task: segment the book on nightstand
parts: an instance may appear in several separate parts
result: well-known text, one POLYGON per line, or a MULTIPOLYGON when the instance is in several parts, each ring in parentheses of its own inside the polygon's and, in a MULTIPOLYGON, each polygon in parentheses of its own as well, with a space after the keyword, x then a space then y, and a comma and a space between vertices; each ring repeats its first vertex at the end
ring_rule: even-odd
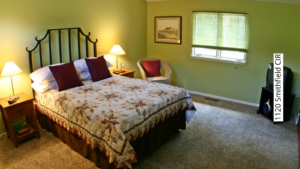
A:
POLYGON ((13 129, 15 133, 18 133, 18 129, 19 130, 23 128, 28 128, 28 125, 25 120, 22 119, 13 123, 12 124, 13 129))
POLYGON ((30 131, 29 128, 25 127, 25 128, 20 129, 16 132, 20 135, 23 135, 29 132, 30 131))

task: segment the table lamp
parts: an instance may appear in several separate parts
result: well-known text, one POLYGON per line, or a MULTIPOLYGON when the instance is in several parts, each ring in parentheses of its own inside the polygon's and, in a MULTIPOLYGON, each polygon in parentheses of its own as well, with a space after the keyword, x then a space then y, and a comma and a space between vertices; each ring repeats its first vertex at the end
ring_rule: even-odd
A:
POLYGON ((11 78, 11 82, 12 86, 13 96, 11 97, 10 98, 8 102, 11 104, 15 102, 19 97, 20 96, 15 96, 14 93, 13 83, 12 76, 16 75, 22 72, 22 71, 15 63, 11 62, 7 62, 4 67, 2 71, 1 76, 5 77, 9 77, 11 78))
POLYGON ((121 45, 114 45, 112 49, 110 50, 109 54, 114 55, 116 55, 116 61, 117 69, 112 71, 115 73, 121 73, 125 71, 122 71, 122 66, 119 70, 118 67, 118 55, 124 55, 126 54, 124 50, 119 46, 121 45))

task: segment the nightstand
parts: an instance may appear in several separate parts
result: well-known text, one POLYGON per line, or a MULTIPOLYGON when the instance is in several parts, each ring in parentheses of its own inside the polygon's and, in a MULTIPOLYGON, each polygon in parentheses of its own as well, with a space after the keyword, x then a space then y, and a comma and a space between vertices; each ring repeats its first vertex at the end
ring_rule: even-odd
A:
POLYGON ((115 75, 126 76, 127 77, 134 78, 134 75, 135 71, 134 70, 123 69, 121 69, 125 71, 125 72, 118 74, 113 74, 115 75))
POLYGON ((8 136, 12 139, 17 149, 18 145, 18 141, 19 142, 33 136, 38 136, 36 137, 40 138, 40 135, 37 122, 33 105, 33 102, 34 98, 30 96, 25 93, 21 93, 19 94, 15 94, 21 97, 15 102, 16 103, 10 104, 8 103, 9 97, 4 98, 0 100, 0 104, 1 108, 2 116, 8 136), (13 129, 12 125, 12 121, 19 118, 23 117, 24 116, 26 117, 26 121, 29 127, 29 132, 22 135, 16 134, 13 129))

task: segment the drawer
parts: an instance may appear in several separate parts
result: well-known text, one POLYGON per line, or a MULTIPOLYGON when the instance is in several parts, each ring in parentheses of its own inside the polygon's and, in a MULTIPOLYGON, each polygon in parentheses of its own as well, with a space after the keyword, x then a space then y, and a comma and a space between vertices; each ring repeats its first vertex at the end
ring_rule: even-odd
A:
POLYGON ((10 116, 11 120, 19 118, 23 116, 28 115, 33 113, 33 104, 31 100, 30 102, 26 102, 18 105, 14 107, 10 108, 6 110, 8 116, 10 116))
POLYGON ((133 78, 133 73, 130 73, 128 74, 121 75, 123 76, 133 78))

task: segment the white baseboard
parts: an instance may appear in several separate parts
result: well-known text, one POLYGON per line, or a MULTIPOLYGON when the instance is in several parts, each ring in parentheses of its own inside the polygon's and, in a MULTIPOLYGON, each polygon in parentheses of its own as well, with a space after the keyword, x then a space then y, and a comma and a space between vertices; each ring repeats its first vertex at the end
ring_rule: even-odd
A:
POLYGON ((238 103, 247 105, 257 107, 259 107, 259 104, 247 102, 233 99, 228 98, 214 95, 204 93, 193 91, 188 90, 189 93, 203 96, 208 97, 214 98, 227 101, 238 103))

